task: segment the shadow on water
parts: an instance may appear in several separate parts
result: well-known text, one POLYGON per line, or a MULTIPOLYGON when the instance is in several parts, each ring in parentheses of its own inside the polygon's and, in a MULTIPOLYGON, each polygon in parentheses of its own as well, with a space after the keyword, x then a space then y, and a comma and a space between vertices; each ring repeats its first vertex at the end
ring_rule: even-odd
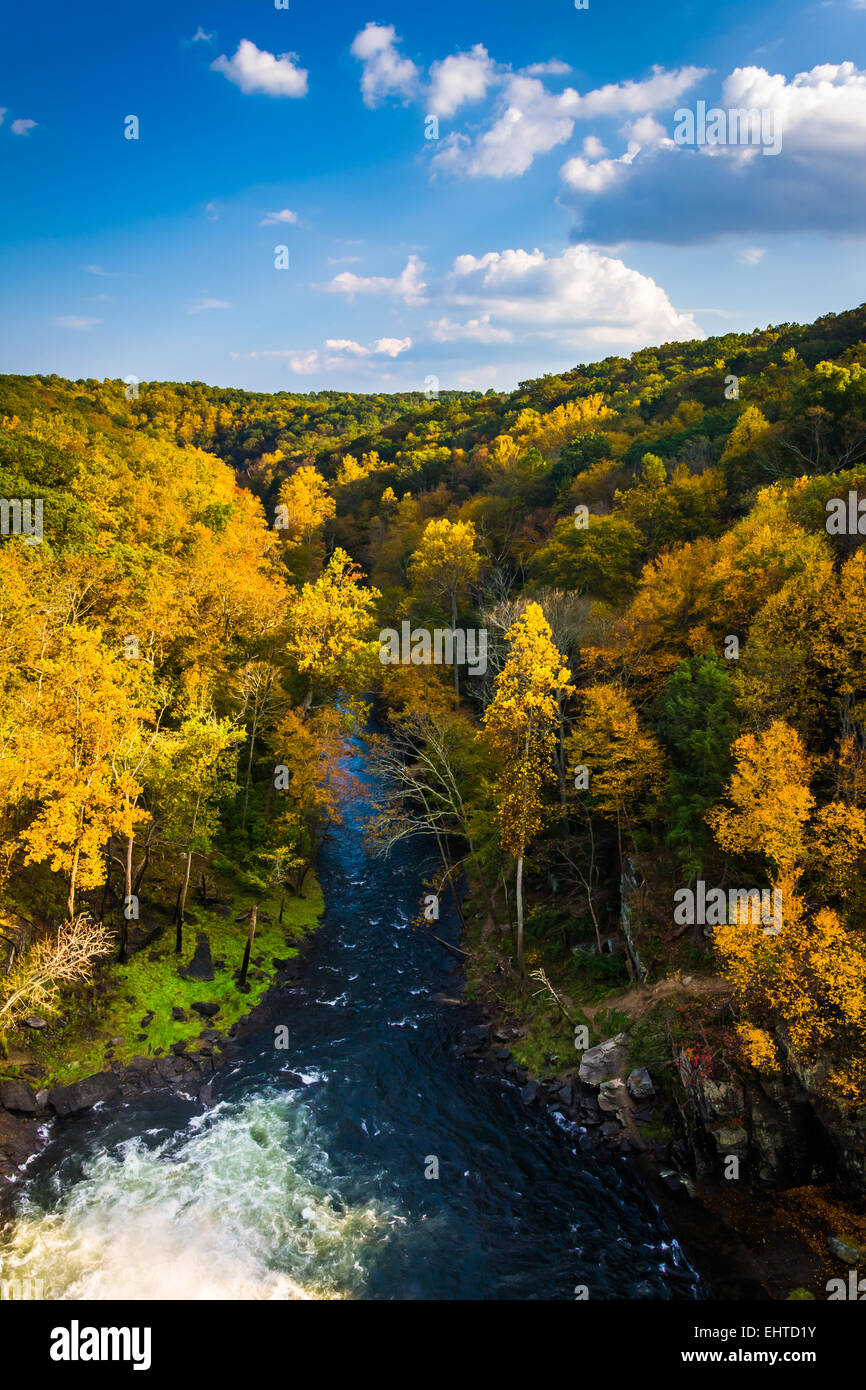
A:
MULTIPOLYGON (((319 867, 327 907, 311 963, 299 985, 276 996, 267 1025, 241 1044, 231 1068, 218 1075, 213 1109, 161 1092, 67 1125, 32 1168, 18 1198, 17 1219, 6 1262, 43 1277, 47 1296, 71 1298, 263 1298, 572 1299, 581 1284, 592 1298, 691 1299, 703 1297, 700 1284, 624 1159, 596 1159, 545 1114, 526 1111, 514 1087, 473 1072, 457 1053, 461 1010, 434 998, 461 987, 452 957, 423 929, 412 927, 433 857, 422 842, 398 846, 387 860, 371 858, 362 839, 365 801, 349 806, 344 826, 324 848, 319 867), (275 1026, 288 1028, 289 1048, 275 1047, 275 1026), (439 1178, 425 1177, 436 1158, 439 1178)), ((436 933, 456 941, 459 924, 444 911, 436 933)), ((361 747, 351 765, 369 792, 370 779, 361 747)))

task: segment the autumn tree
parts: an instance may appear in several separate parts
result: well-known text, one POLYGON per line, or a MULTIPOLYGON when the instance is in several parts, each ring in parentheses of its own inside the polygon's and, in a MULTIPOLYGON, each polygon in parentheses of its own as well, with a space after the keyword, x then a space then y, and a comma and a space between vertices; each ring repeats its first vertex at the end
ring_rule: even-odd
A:
MULTIPOLYGON (((428 523, 409 565, 409 576, 413 589, 418 596, 434 595, 450 608, 452 630, 457 628, 458 604, 467 594, 469 585, 478 577, 481 560, 475 548, 475 526, 470 522, 452 521, 442 518, 428 523)), ((454 670, 455 693, 459 695, 459 672, 455 661, 454 670)))
POLYGON ((516 861, 517 955, 521 978, 525 977, 523 872, 525 853, 545 821, 544 785, 556 781, 554 761, 558 712, 557 698, 560 691, 569 685, 572 679, 553 641, 550 628, 538 603, 530 603, 506 635, 511 647, 508 658, 496 681, 494 697, 484 714, 483 737, 498 773, 493 786, 502 843, 516 861))

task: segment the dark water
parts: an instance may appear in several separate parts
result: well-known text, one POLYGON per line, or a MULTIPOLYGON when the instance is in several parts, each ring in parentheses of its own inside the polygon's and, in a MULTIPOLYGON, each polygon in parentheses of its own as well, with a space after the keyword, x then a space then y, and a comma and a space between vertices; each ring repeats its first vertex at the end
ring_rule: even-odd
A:
MULTIPOLYGON (((576 1136, 523 1106, 514 1087, 475 1074, 456 1053, 462 1011, 431 996, 460 990, 453 957, 424 930, 413 927, 431 860, 427 846, 401 845, 388 860, 370 858, 363 845, 361 801, 325 849, 319 866, 327 908, 313 962, 299 986, 281 995, 268 1026, 241 1046, 240 1061, 218 1078, 213 1110, 161 1093, 69 1125, 32 1168, 19 1200, 18 1220, 5 1263, 44 1281, 46 1297, 190 1298, 573 1299, 579 1284, 594 1298, 697 1298, 699 1283, 623 1160, 598 1161, 582 1152, 576 1136), (289 1049, 275 1049, 275 1025, 289 1028, 289 1049), (285 1067, 304 1077, 300 1086, 278 1078, 285 1067), (432 1157, 438 1159, 439 1179, 424 1178, 432 1157)), ((458 929, 444 910, 436 932, 455 941, 458 929)), ((366 776, 361 755, 352 768, 366 776)))

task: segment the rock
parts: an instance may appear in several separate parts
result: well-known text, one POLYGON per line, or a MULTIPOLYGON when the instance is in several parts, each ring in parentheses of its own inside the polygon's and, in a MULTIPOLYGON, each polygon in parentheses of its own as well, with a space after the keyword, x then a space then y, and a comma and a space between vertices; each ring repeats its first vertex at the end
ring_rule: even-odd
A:
POLYGON ((119 1047, 123 1045, 125 1041, 123 1035, 110 1038, 108 1046, 112 1048, 119 1047))
POLYGON ((509 1061, 512 1052, 507 1048, 496 1048, 492 1054, 494 1059, 501 1062, 509 1061))
POLYGON ((573 1102, 574 1091, 572 1085, 564 1085, 556 1093, 559 1100, 566 1106, 571 1106, 573 1102))
POLYGON ((23 1020, 24 1026, 34 1030, 42 1030, 48 1027, 47 1021, 37 1015, 32 1015, 23 1020))
POLYGON ((303 1078, 297 1073, 286 1068, 278 1073, 280 1080, 292 1087, 297 1087, 305 1084, 303 1078))
POLYGON ((183 1008, 175 1007, 172 1010, 172 1020, 176 1022, 186 1022, 186 1014, 183 1008))
POLYGON ((119 1091, 119 1084, 116 1077, 110 1072, 102 1072, 76 1082, 68 1086, 58 1086, 49 1091, 48 1101, 51 1106, 59 1116, 64 1117, 84 1112, 101 1102, 111 1099, 119 1091))
POLYGON ((181 1040, 171 1044, 171 1052, 178 1056, 182 1055, 186 1050, 188 1046, 188 1040, 181 1040))
POLYGON ((626 1084, 619 1078, 602 1082, 599 1089, 598 1102, 599 1108, 604 1112, 618 1115, 622 1112, 627 1110, 629 1105, 626 1084))
POLYGON ((490 1027, 489 1023, 483 1023, 469 1028, 464 1035, 465 1040, 470 1041, 486 1041, 490 1027))
POLYGON ((40 1108, 36 1096, 31 1088, 26 1082, 19 1080, 9 1080, 0 1083, 0 1105, 7 1110, 27 1114, 34 1114, 40 1108))
POLYGON ((139 1022, 139 1027, 143 1029, 147 1028, 153 1020, 155 1016, 153 1011, 149 1011, 145 1015, 139 1022))
POLYGON ((35 1100, 38 1108, 43 1109, 47 1107, 49 1093, 47 1088, 43 1088, 36 1092, 35 1100))
POLYGON ((534 1082, 529 1082, 520 1090, 520 1099, 525 1104, 532 1104, 536 1099, 538 1092, 538 1085, 534 1082))
POLYGON ((626 1064, 628 1047, 626 1034, 618 1034, 613 1038, 583 1052, 580 1063, 579 1076, 581 1081, 592 1086, 600 1086, 603 1081, 616 1078, 626 1064))
POLYGON ((618 1139, 621 1134, 621 1127, 619 1123, 615 1121, 606 1121, 601 1126, 601 1134, 607 1140, 618 1139))
POLYGON ((217 1029, 203 1029, 199 1035, 201 1039, 210 1042, 216 1042, 221 1040, 222 1035, 217 1029))
POLYGON ((655 1090, 649 1074, 646 1068, 640 1068, 632 1071, 629 1075, 627 1081, 628 1091, 634 1099, 640 1101, 652 1098, 655 1094, 655 1090))
POLYGON ((681 1195, 683 1191, 683 1180, 680 1174, 670 1169, 661 1170, 660 1178, 665 1184, 668 1189, 674 1194, 681 1195))
POLYGON ((864 1251, 834 1236, 829 1236, 827 1240, 827 1246, 831 1252, 850 1267, 856 1267, 863 1257, 864 1251))
POLYGON ((181 973, 184 978, 207 981, 214 980, 214 974, 209 939, 204 932, 198 934, 193 960, 181 973))
POLYGON ((217 1015, 220 1011, 220 1005, 212 1002, 204 1002, 199 1001, 191 1003, 190 1008, 205 1018, 211 1018, 217 1015))

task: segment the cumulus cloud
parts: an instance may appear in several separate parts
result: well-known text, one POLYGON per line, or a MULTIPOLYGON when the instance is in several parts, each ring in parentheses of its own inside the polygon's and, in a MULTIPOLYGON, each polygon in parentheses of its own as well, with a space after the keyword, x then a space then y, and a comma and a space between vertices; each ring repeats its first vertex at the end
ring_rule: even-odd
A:
POLYGON ((287 209, 282 210, 268 213, 259 223, 260 226, 268 226, 278 224, 296 224, 298 220, 297 212, 287 209))
POLYGON ((36 128, 37 121, 27 118, 16 118, 11 124, 11 132, 16 135, 27 135, 31 129, 36 128))
POLYGON ((761 248, 744 248, 738 253, 737 260, 742 264, 752 266, 759 264, 765 254, 765 250, 761 248))
POLYGON ((446 316, 430 324, 433 339, 440 342, 450 342, 464 340, 484 343, 501 342, 512 342, 514 335, 510 330, 492 326, 489 313, 462 323, 451 320, 446 316))
MULTIPOLYGON (((312 375, 321 371, 327 371, 346 364, 347 360, 368 361, 372 368, 377 357, 394 359, 411 348, 413 344, 412 337, 398 338, 383 337, 366 346, 351 339, 326 339, 321 349, 298 350, 290 349, 255 351, 246 355, 252 359, 260 358, 285 359, 293 372, 300 375, 312 375)), ((240 355, 233 353, 231 357, 236 358, 240 355)))
POLYGON ((850 62, 819 65, 790 79, 757 66, 737 68, 724 79, 717 105, 723 110, 768 112, 767 145, 773 132, 782 144, 778 154, 764 158, 758 145, 679 145, 647 128, 654 138, 629 160, 621 156, 615 169, 594 166, 596 175, 569 160, 562 171, 566 184, 578 198, 580 237, 605 242, 627 237, 673 243, 694 243, 725 234, 819 230, 841 234, 861 231, 866 213, 866 168, 862 159, 863 131, 866 126, 866 72, 850 62))
POLYGON ((459 132, 452 134, 432 161, 436 167, 476 177, 511 177, 523 174, 538 156, 571 139, 576 121, 602 116, 642 116, 644 124, 652 119, 652 110, 672 104, 706 74, 706 69, 687 67, 672 72, 654 68, 652 78, 608 85, 584 94, 570 87, 558 94, 551 94, 539 78, 520 74, 508 78, 500 98, 498 113, 491 125, 473 140, 459 132))
POLYGON ((626 266, 623 261, 583 245, 569 247, 560 256, 548 257, 538 249, 530 253, 520 249, 490 252, 480 257, 465 254, 456 258, 451 276, 451 299, 454 304, 481 309, 498 323, 511 324, 575 347, 604 341, 637 346, 653 342, 699 338, 704 335, 691 315, 677 312, 664 291, 652 279, 626 266))
POLYGON ((427 101, 428 109, 434 114, 445 117, 452 116, 462 104, 483 99, 495 75, 495 65, 483 45, 477 43, 470 52, 451 55, 441 61, 433 63, 430 70, 430 84, 427 101))
POLYGON ((329 291, 353 296, 357 294, 387 294, 408 304, 423 303, 423 293, 426 288, 426 284, 421 277, 426 265, 414 254, 409 256, 407 264, 399 276, 393 277, 380 276, 364 277, 348 271, 339 273, 326 287, 329 291))
POLYGON ((308 90, 308 72, 296 65, 297 55, 290 53, 276 56, 264 50, 259 50, 252 41, 242 39, 233 57, 229 59, 223 54, 211 64, 211 69, 222 73, 245 94, 262 94, 274 97, 300 98, 306 95, 308 90))
POLYGON ((411 97, 418 90, 419 72, 414 62, 400 54, 397 47, 398 41, 394 26, 369 22, 353 41, 350 52, 362 63, 361 89, 364 102, 368 107, 375 107, 388 95, 399 95, 405 98, 411 97))

